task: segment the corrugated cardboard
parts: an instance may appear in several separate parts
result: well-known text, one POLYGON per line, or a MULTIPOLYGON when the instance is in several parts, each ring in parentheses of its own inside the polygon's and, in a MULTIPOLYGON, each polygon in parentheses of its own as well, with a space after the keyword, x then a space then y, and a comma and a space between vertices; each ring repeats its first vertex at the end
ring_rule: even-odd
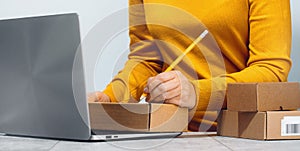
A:
POLYGON ((228 84, 227 93, 227 109, 233 111, 239 111, 252 112, 260 111, 283 110, 291 110, 295 109, 300 108, 300 90, 299 83, 295 82, 268 82, 264 83, 236 83, 228 84))
POLYGON ((149 116, 150 110, 148 105, 144 104, 132 104, 100 103, 89 103, 89 110, 91 127, 92 129, 105 130, 110 130, 131 131, 144 131, 148 130, 149 120, 149 116))
POLYGON ((239 137, 246 138, 255 139, 259 139, 263 140, 264 139, 268 139, 268 137, 266 133, 267 132, 266 125, 266 113, 264 112, 250 113, 252 112, 246 113, 248 112, 239 112, 238 117, 238 129, 239 137))
POLYGON ((149 127, 151 132, 172 132, 183 131, 187 131, 188 121, 188 109, 186 108, 179 108, 178 106, 169 104, 149 104, 151 105, 150 110, 151 108, 150 121, 150 125, 149 127))
POLYGON ((225 136, 237 137, 255 139, 263 140, 286 139, 300 139, 300 111, 277 111, 255 112, 241 112, 224 110, 221 115, 219 119, 218 130, 218 135, 225 136), (290 121, 286 119, 292 118, 290 121), (286 130, 289 129, 289 131, 286 130))
POLYGON ((267 131, 267 138, 270 139, 300 139, 300 111, 268 111, 267 114, 267 131), (287 128, 291 128, 292 124, 294 128, 290 129, 291 130, 288 134, 287 132, 287 128), (288 120, 285 118, 289 118, 292 117, 292 119, 288 120))
POLYGON ((226 110, 222 110, 218 117, 217 123, 217 134, 223 136, 237 137, 239 136, 238 131, 238 112, 229 112, 226 110))
POLYGON ((89 103, 90 121, 92 129, 97 130, 107 130, 126 131, 149 132, 179 132, 187 130, 188 120, 188 108, 181 108, 175 105, 167 104, 149 104, 127 103, 89 103))

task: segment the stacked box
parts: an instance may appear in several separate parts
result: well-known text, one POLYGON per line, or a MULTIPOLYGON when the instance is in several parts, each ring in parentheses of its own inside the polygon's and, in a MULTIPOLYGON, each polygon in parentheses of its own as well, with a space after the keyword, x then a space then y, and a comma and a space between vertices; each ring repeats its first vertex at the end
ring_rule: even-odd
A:
POLYGON ((282 139, 300 139, 300 111, 296 111, 300 106, 300 92, 299 83, 295 82, 276 82, 272 83, 242 83, 228 84, 227 93, 227 110, 221 111, 218 123, 218 135, 236 137, 265 140, 282 139))

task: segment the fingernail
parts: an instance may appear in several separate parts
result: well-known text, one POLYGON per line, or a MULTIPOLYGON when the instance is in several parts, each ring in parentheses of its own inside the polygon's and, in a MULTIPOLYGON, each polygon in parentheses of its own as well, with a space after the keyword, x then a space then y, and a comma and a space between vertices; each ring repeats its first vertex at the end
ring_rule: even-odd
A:
POLYGON ((146 93, 148 93, 148 88, 146 86, 144 89, 145 94, 146 93))

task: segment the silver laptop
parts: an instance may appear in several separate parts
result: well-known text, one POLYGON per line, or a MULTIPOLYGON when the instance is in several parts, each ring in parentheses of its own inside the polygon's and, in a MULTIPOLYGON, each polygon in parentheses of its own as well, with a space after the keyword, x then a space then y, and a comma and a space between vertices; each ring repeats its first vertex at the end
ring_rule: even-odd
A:
POLYGON ((148 138, 175 137, 181 133, 150 133, 107 131, 92 131, 90 126, 84 76, 82 53, 80 47, 80 40, 79 23, 77 14, 62 14, 56 15, 0 20, 0 133, 10 135, 51 138, 81 140, 107 140, 135 138, 148 138), (72 89, 74 84, 76 89, 72 89), (74 65, 75 58, 77 60, 74 65))

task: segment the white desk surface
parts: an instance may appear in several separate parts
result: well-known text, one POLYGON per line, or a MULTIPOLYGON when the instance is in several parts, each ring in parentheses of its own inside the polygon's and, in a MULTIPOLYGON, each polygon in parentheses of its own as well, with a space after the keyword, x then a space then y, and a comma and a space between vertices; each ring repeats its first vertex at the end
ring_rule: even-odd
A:
POLYGON ((78 150, 91 151, 103 150, 107 151, 130 150, 149 150, 166 151, 170 150, 174 151, 179 150, 179 151, 186 150, 204 150, 214 151, 247 150, 268 150, 272 151, 277 150, 279 151, 284 150, 291 150, 300 151, 300 140, 265 141, 245 139, 217 136, 214 134, 207 134, 198 132, 200 133, 184 133, 182 137, 170 139, 154 139, 132 140, 121 141, 99 142, 82 142, 70 141, 56 140, 33 138, 24 137, 6 136, 0 136, 0 151, 15 151, 19 150, 26 151, 67 151, 69 150, 74 151, 78 150))

